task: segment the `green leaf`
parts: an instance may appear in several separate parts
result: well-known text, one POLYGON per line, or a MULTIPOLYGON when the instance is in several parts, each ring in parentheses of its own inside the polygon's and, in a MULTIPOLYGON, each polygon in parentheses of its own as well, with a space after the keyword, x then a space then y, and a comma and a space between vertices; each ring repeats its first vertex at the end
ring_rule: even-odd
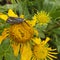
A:
POLYGON ((2 60, 2 56, 0 56, 0 60, 2 60))
POLYGON ((58 52, 60 53, 60 45, 57 45, 58 52))
POLYGON ((10 47, 8 51, 6 53, 4 57, 5 57, 5 60, 20 60, 20 55, 18 54, 17 58, 16 55, 15 57, 12 49, 12 47, 10 47))
POLYGON ((0 36, 2 34, 3 30, 0 30, 0 36))
POLYGON ((11 0, 11 2, 12 4, 16 4, 16 1, 15 0, 11 0))
POLYGON ((56 8, 58 9, 53 10, 51 13, 52 18, 55 19, 59 17, 60 17, 60 8, 56 8))
POLYGON ((0 25, 0 30, 4 29, 5 25, 3 24, 0 25))
POLYGON ((44 39, 45 38, 45 34, 41 31, 39 31, 39 37, 44 39))
POLYGON ((52 42, 55 46, 55 48, 56 46, 59 54, 60 52, 60 36, 59 36, 56 34, 52 34, 52 39, 53 37, 52 42))
POLYGON ((11 39, 7 38, 1 43, 3 44, 1 44, 4 51, 8 50, 10 45, 10 40, 11 39))
POLYGON ((6 53, 5 58, 5 60, 16 60, 16 59, 12 53, 11 55, 11 51, 9 55, 9 53, 6 53))
POLYGON ((51 0, 44 0, 43 6, 43 10, 45 10, 45 11, 50 13, 50 12, 56 8, 55 1, 51 0))
POLYGON ((53 19, 57 19, 55 18, 60 17, 60 6, 59 2, 60 2, 59 0, 44 0, 43 6, 43 10, 44 10, 49 13, 52 18, 53 19))
POLYGON ((0 44, 0 57, 2 57, 4 53, 3 50, 2 46, 0 44))
POLYGON ((11 39, 7 38, 2 42, 0 49, 0 55, 4 57, 5 60, 20 60, 20 55, 16 56, 18 57, 14 56, 14 55, 12 47, 10 45, 10 40, 11 39))
POLYGON ((44 25, 36 24, 35 28, 40 31, 44 31, 46 29, 48 24, 42 24, 44 25))
POLYGON ((58 35, 60 35, 59 31, 60 33, 60 28, 56 28, 58 29, 54 29, 53 32, 58 35))

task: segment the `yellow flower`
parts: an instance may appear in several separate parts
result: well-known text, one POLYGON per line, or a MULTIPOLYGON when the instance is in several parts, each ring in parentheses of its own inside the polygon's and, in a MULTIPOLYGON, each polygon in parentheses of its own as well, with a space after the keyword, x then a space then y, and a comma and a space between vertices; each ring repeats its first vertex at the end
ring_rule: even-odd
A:
POLYGON ((50 14, 48 14, 44 11, 40 11, 42 12, 39 12, 33 16, 33 20, 34 20, 40 23, 41 24, 45 24, 51 21, 49 20, 51 19, 49 15, 50 14))
POLYGON ((36 16, 35 17, 34 15, 33 20, 27 20, 28 23, 33 27, 36 25, 37 21, 36 16))
POLYGON ((32 21, 28 20, 27 21, 32 27, 36 25, 36 20, 30 20, 32 21))
MULTIPOLYGON (((21 54, 21 60, 30 60, 32 56, 32 51, 30 46, 30 41, 32 40, 34 34, 34 30, 33 27, 31 27, 31 25, 25 21, 19 24, 12 24, 9 28, 4 29, 4 31, 3 31, 2 36, 0 36, 0 45, 4 39, 7 37, 10 37, 11 40, 10 40, 11 46, 12 46, 14 53, 15 56, 18 56, 19 50, 21 54), (27 56, 28 56, 28 57, 27 56)), ((0 14, 0 18, 5 20, 5 21, 8 20, 9 17, 19 17, 10 8, 8 12, 8 15, 5 15, 5 14, 0 14), (7 16, 7 18, 5 18, 7 16), (8 16, 10 16, 8 17, 8 16), (3 16, 4 16, 4 17, 3 16)), ((20 16, 20 18, 23 18, 24 16, 22 15, 20 16)), ((37 33, 38 36, 38 32, 35 32, 35 33, 37 33)))
MULTIPOLYGON (((46 47, 46 43, 51 39, 47 38, 46 37, 46 41, 41 42, 41 39, 40 38, 36 38, 38 37, 38 31, 33 29, 33 27, 35 24, 34 23, 30 24, 26 21, 25 21, 19 24, 10 24, 12 25, 8 28, 4 29, 4 31, 3 31, 1 36, 0 37, 0 45, 4 39, 5 40, 6 37, 10 37, 10 43, 13 49, 14 55, 17 56, 18 56, 19 50, 21 55, 20 56, 20 60, 38 60, 42 59, 43 60, 47 58, 49 58, 51 60, 53 59, 50 57, 57 58, 54 56, 50 54, 56 54, 58 53, 50 52, 51 51, 55 50, 48 47, 46 47), (32 45, 30 45, 30 44, 33 40, 34 46, 32 45), (36 34, 36 37, 35 36, 34 38, 34 34, 36 34), (33 49, 32 50, 32 48, 33 48, 33 49)), ((16 15, 10 8, 7 15, 1 13, 0 16, 0 18, 6 21, 7 19, 8 21, 8 18, 11 17, 18 17, 18 15, 16 15), (8 17, 8 16, 9 16, 9 17, 8 17), (6 17, 7 17, 7 18, 6 18, 6 17)), ((21 14, 20 18, 24 18, 23 14, 22 16, 21 14)), ((36 23, 36 22, 35 21, 35 23, 36 23)))
POLYGON ((53 58, 58 58, 53 55, 59 54, 55 52, 53 52, 57 49, 53 49, 51 48, 46 46, 47 42, 51 39, 47 37, 46 40, 41 42, 40 40, 40 44, 35 45, 33 49, 33 56, 32 60, 47 60, 47 58, 51 60, 53 60, 53 58))
POLYGON ((6 21, 8 18, 8 16, 2 13, 0 13, 0 18, 6 21))

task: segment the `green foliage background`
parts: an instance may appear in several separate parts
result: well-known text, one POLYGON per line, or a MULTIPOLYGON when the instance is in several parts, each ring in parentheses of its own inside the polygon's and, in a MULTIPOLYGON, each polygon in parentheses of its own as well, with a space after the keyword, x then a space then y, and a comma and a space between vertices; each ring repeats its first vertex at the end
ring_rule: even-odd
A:
MULTIPOLYGON (((57 48, 57 52, 59 53, 58 56, 59 57, 60 53, 60 4, 60 0, 6 0, 6 4, 2 5, 1 4, 1 3, 0 4, 0 12, 7 13, 8 9, 10 9, 10 8, 14 10, 14 12, 18 14, 19 15, 20 14, 24 14, 26 19, 32 19, 32 16, 35 16, 33 15, 39 11, 43 10, 49 13, 51 17, 51 21, 52 20, 48 25, 49 26, 41 26, 41 27, 38 25, 35 26, 37 30, 38 30, 40 34, 38 35, 43 39, 45 39, 46 36, 48 36, 52 39, 50 43, 49 41, 50 46, 53 48, 57 48)), ((9 38, 5 38, 7 39, 1 43, 3 44, 0 45, 0 60, 20 60, 20 55, 17 57, 16 58, 13 54, 12 47, 10 45, 9 38)), ((2 20, 0 20, 0 23, 2 23, 0 26, 0 36, 4 28, 9 27, 9 25, 8 25, 2 20)), ((0 0, 0 2, 1 2, 2 2, 3 4, 3 0, 0 0)), ((58 59, 59 60, 60 60, 59 58, 58 59)))

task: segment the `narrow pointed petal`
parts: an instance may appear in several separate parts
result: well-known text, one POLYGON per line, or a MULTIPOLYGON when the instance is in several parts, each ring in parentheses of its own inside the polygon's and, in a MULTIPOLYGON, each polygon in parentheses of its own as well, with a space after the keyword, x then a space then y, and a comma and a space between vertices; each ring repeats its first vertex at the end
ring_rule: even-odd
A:
POLYGON ((44 45, 50 40, 50 39, 51 38, 47 37, 44 43, 44 45))
POLYGON ((19 17, 11 10, 13 9, 9 9, 8 14, 9 17, 19 17))
POLYGON ((51 47, 47 49, 50 51, 54 51, 58 49, 52 49, 51 47))
POLYGON ((12 46, 14 53, 15 56, 18 56, 20 45, 21 44, 16 45, 15 43, 13 44, 12 45, 12 46))
POLYGON ((35 29, 34 28, 34 32, 37 37, 39 34, 37 30, 35 29))
POLYGON ((41 43, 41 39, 39 38, 34 38, 32 39, 34 43, 39 44, 41 43))
POLYGON ((51 57, 47 56, 50 60, 53 60, 51 57))
POLYGON ((2 37, 4 36, 0 36, 0 44, 1 44, 3 40, 2 37))
POLYGON ((6 21, 8 18, 8 16, 2 13, 0 13, 0 19, 2 19, 6 21))
POLYGON ((36 25, 36 20, 30 20, 32 21, 28 20, 27 21, 32 27, 36 25))
POLYGON ((0 36, 0 45, 2 42, 9 34, 7 34, 7 29, 4 29, 3 33, 2 31, 2 36, 0 36))
POLYGON ((24 15, 20 15, 20 18, 24 18, 24 15))
POLYGON ((31 59, 33 60, 37 60, 35 56, 31 59))
POLYGON ((49 54, 57 54, 59 53, 53 52, 49 52, 49 54))
POLYGON ((3 36, 0 36, 0 45, 4 39, 9 35, 7 34, 3 36))
POLYGON ((20 53, 21 51, 21 60, 30 60, 32 56, 32 53, 31 48, 29 43, 25 44, 21 47, 20 53))
POLYGON ((58 58, 52 55, 49 54, 47 55, 53 58, 58 58))
POLYGON ((47 58, 44 59, 47 60, 47 58))

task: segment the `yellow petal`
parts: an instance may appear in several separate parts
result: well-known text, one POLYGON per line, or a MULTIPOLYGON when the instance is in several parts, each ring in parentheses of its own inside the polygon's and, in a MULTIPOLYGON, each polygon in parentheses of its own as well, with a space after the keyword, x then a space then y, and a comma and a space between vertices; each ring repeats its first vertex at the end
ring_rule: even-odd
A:
POLYGON ((13 17, 19 17, 11 10, 13 9, 9 9, 8 14, 8 16, 13 17))
POLYGON ((3 36, 0 36, 0 45, 1 43, 1 42, 9 35, 7 34, 3 36))
POLYGON ((4 29, 3 33, 2 31, 2 36, 0 36, 0 45, 4 39, 8 36, 6 29, 4 29))
POLYGON ((0 18, 6 21, 8 18, 8 16, 2 13, 0 13, 0 18))
POLYGON ((32 60, 37 60, 35 56, 33 56, 32 60))
POLYGON ((0 44, 1 44, 3 40, 1 35, 0 37, 0 44))
POLYGON ((37 37, 39 33, 38 32, 35 28, 34 30, 34 34, 35 33, 37 37))
POLYGON ((50 46, 48 49, 50 51, 54 51, 58 49, 52 49, 50 46))
POLYGON ((36 37, 34 38, 32 38, 32 39, 34 43, 39 44, 41 43, 41 39, 36 37))
POLYGON ((25 44, 24 44, 21 49, 20 51, 21 53, 21 60, 30 60, 32 56, 32 53, 31 48, 29 43, 25 44))
POLYGON ((20 15, 20 18, 24 18, 24 15, 20 15))
POLYGON ((14 53, 15 56, 18 56, 20 45, 21 44, 16 45, 15 43, 13 44, 12 45, 12 46, 14 53))
POLYGON ((43 46, 44 45, 51 39, 48 37, 46 37, 46 41, 45 39, 43 46))
POLYGON ((47 57, 51 60, 52 60, 54 59, 48 56, 47 57))
POLYGON ((53 52, 49 52, 49 54, 57 54, 59 53, 53 52))
POLYGON ((44 59, 47 60, 47 58, 44 59))
POLYGON ((27 21, 32 27, 36 25, 36 20, 30 20, 32 21, 28 20, 27 21))
POLYGON ((49 54, 47 55, 53 58, 57 59, 58 58, 52 55, 49 54))

